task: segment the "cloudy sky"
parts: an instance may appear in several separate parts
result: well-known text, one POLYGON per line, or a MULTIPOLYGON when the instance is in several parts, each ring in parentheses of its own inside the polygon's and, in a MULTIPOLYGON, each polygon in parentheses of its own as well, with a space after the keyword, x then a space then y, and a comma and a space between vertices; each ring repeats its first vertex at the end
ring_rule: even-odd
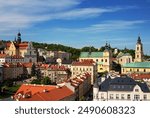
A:
POLYGON ((107 40, 110 43, 112 47, 124 48, 125 47, 134 49, 135 45, 138 35, 140 35, 142 39, 144 45, 145 53, 150 53, 149 44, 150 46, 150 0, 31 0, 0 0, 0 40, 14 40, 16 35, 19 30, 21 31, 23 40, 40 42, 61 44, 78 48, 85 46, 94 46, 98 48, 105 44, 107 40))

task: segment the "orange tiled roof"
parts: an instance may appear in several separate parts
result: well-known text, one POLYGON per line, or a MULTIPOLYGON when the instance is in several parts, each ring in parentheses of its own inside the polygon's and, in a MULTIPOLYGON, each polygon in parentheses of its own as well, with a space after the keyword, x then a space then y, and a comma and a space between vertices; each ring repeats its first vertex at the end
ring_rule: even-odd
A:
POLYGON ((10 57, 13 59, 25 59, 21 56, 15 55, 10 57))
POLYGON ((34 63, 23 63, 23 66, 27 68, 31 68, 33 64, 34 63))
POLYGON ((0 54, 0 58, 4 58, 8 56, 7 54, 0 54))
POLYGON ((150 74, 131 74, 130 76, 134 79, 142 79, 140 80, 145 79, 150 79, 150 74))
POLYGON ((93 66, 93 61, 89 61, 85 60, 87 61, 75 62, 74 63, 73 61, 72 66, 93 66))
POLYGON ((7 42, 6 44, 6 48, 9 48, 11 44, 11 42, 7 42))
POLYGON ((67 68, 64 66, 52 65, 48 67, 52 70, 59 70, 63 71, 64 69, 64 71, 68 69, 69 68, 67 68))
POLYGON ((23 84, 19 89, 14 96, 14 99, 17 99, 15 100, 19 99, 21 101, 55 101, 60 100, 64 98, 74 94, 70 89, 65 86, 58 88, 57 86, 45 85, 44 86, 40 85, 25 85, 23 84), (23 95, 26 95, 30 97, 23 97, 23 95))
POLYGON ((19 46, 20 49, 26 49, 28 46, 28 42, 23 42, 25 43, 20 43, 19 46))

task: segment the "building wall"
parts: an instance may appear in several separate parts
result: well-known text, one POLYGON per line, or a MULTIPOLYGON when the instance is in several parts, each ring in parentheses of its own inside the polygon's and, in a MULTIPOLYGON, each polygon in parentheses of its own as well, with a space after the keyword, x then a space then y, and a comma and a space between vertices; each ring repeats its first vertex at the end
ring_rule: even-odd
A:
POLYGON ((96 78, 97 71, 96 66, 97 65, 89 66, 84 66, 80 65, 82 66, 72 66, 71 68, 72 76, 77 76, 75 75, 83 74, 87 72, 90 73, 92 78, 91 79, 91 84, 93 84, 96 78))
POLYGON ((150 68, 131 68, 133 67, 129 68, 122 67, 121 72, 122 70, 122 74, 135 73, 149 73, 150 72, 150 68))
POLYGON ((135 62, 142 62, 143 60, 143 45, 141 44, 136 44, 135 55, 135 62))
POLYGON ((121 65, 128 63, 131 63, 132 61, 132 56, 123 56, 119 58, 118 59, 118 63, 121 65))
POLYGON ((111 52, 107 51, 104 51, 103 53, 103 57, 99 57, 87 58, 89 57, 85 58, 79 58, 79 61, 88 60, 92 60, 97 63, 97 72, 103 72, 108 71, 109 72, 111 70, 112 66, 111 56, 111 52))
POLYGON ((6 52, 7 55, 8 53, 11 57, 11 55, 16 55, 16 48, 13 42, 11 42, 11 44, 9 48, 6 52))
POLYGON ((109 91, 105 92, 101 91, 98 91, 98 94, 95 90, 93 94, 94 94, 94 99, 92 100, 97 101, 111 101, 115 100, 120 101, 118 100, 124 101, 122 100, 131 101, 145 101, 150 100, 150 93, 146 93, 142 91, 138 85, 136 85, 133 90, 134 91, 109 91), (135 99, 135 96, 138 96, 139 98, 140 99, 135 99), (145 100, 144 97, 146 94, 147 98, 145 100), (127 97, 130 96, 129 98, 127 97))
POLYGON ((23 67, 4 67, 4 79, 11 79, 16 78, 25 72, 23 72, 23 67))
POLYGON ((0 64, 0 82, 3 81, 3 68, 0 64))

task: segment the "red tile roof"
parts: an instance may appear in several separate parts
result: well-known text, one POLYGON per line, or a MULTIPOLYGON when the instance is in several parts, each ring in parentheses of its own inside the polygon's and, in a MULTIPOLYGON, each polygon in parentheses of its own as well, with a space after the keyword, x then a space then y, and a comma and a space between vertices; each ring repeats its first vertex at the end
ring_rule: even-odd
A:
POLYGON ((7 54, 0 54, 0 58, 4 58, 8 56, 7 54))
POLYGON ((134 79, 139 79, 137 80, 141 79, 140 80, 146 79, 150 79, 150 74, 131 74, 130 76, 134 79))
POLYGON ((23 66, 22 63, 16 63, 18 64, 10 63, 3 63, 3 67, 9 68, 10 67, 22 67, 23 66))
POLYGON ((78 62, 74 62, 73 61, 72 66, 93 66, 93 63, 95 62, 88 60, 83 60, 85 61, 78 62))
POLYGON ((23 57, 18 55, 15 55, 10 57, 13 59, 25 59, 23 57))
POLYGON ((56 101, 61 100, 74 94, 73 91, 72 91, 68 88, 66 86, 58 87, 59 86, 43 85, 44 86, 40 85, 25 85, 23 84, 19 89, 14 96, 14 99, 21 101, 56 101))
POLYGON ((20 49, 26 49, 28 46, 28 42, 23 42, 25 43, 20 43, 19 46, 20 49))
POLYGON ((51 70, 57 70, 64 71, 68 69, 69 68, 67 68, 64 66, 52 65, 49 67, 51 70))
POLYGON ((33 63, 23 63, 23 66, 27 68, 32 68, 33 63))

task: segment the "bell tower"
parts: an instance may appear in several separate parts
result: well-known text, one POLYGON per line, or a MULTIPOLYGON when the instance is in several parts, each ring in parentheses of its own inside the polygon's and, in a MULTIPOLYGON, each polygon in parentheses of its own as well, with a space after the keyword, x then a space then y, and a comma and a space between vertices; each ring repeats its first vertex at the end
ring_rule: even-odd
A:
POLYGON ((143 44, 142 44, 140 36, 138 36, 138 39, 136 45, 135 54, 135 58, 134 62, 142 62, 143 60, 143 44))
POLYGON ((17 43, 19 43, 20 45, 21 41, 21 34, 20 31, 17 35, 17 43))

